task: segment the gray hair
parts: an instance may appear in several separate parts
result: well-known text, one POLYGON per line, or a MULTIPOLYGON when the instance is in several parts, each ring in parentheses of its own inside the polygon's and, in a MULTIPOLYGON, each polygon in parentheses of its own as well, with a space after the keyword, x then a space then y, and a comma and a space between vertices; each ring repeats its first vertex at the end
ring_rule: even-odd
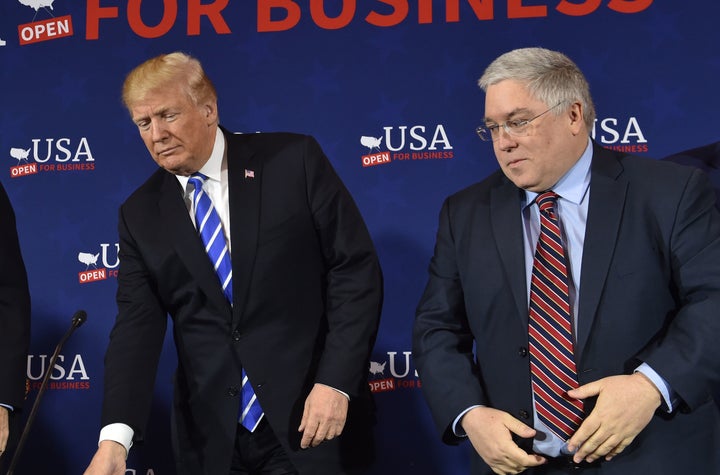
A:
MULTIPOLYGON (((588 129, 592 129, 595 119, 595 111, 587 80, 575 63, 562 53, 542 48, 524 48, 511 51, 502 55, 493 61, 486 69, 478 82, 481 89, 486 92, 488 87, 505 80, 513 80, 525 84, 531 96, 543 102, 550 107, 562 102, 569 104, 575 102, 581 102, 583 109, 583 119, 588 129)), ((561 114, 563 109, 557 109, 551 112, 557 115, 561 114)))

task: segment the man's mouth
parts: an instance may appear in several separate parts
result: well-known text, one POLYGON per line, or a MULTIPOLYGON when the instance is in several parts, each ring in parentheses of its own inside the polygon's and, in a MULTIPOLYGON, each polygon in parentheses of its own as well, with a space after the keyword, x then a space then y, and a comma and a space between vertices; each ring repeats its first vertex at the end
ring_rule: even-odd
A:
POLYGON ((158 157, 159 156, 168 156, 174 153, 174 152, 177 148, 177 146, 176 146, 157 152, 158 157))
POLYGON ((513 167, 526 160, 525 158, 518 158, 520 159, 515 159, 508 162, 506 166, 509 167, 513 167))

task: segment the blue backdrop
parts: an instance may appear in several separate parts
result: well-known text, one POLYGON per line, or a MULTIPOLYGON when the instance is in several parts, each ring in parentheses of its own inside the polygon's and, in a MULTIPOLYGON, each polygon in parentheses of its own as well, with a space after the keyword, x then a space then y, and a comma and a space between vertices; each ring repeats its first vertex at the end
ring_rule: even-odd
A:
MULTIPOLYGON (((718 140, 720 50, 719 1, 676 2, 645 0, 180 0, 3 0, 0 10, 0 161, 0 177, 14 205, 32 293, 33 313, 31 353, 28 360, 29 408, 55 347, 77 309, 86 309, 89 319, 64 347, 16 473, 81 473, 96 449, 102 390, 104 349, 115 315, 118 206, 155 168, 118 98, 125 74, 147 57, 180 49, 200 58, 218 90, 221 125, 238 132, 291 131, 314 134, 356 199, 375 241, 385 276, 385 306, 369 375, 379 409, 377 433, 379 458, 373 474, 461 474, 467 472, 466 446, 442 447, 420 393, 411 354, 410 336, 415 307, 424 285, 441 203, 446 195, 483 178, 497 168, 491 147, 476 138, 474 130, 483 116, 484 96, 475 84, 487 64, 498 55, 516 47, 542 46, 563 51, 576 61, 589 79, 599 115, 593 135, 603 145, 658 157, 718 140)), ((158 376, 155 407, 146 443, 131 450, 128 474, 172 474, 169 440, 168 403, 175 357, 168 340, 158 376)))

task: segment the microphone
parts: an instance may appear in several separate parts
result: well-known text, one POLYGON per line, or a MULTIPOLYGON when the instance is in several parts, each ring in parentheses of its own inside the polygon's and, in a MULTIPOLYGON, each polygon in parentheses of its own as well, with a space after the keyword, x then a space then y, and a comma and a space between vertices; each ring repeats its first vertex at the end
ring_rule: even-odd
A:
POLYGON ((72 329, 71 331, 78 328, 85 322, 87 318, 87 313, 83 310, 79 310, 73 315, 72 320, 72 329))
POLYGON ((50 376, 60 352, 65 343, 73 332, 85 322, 87 318, 87 313, 83 310, 77 310, 72 317, 71 325, 56 347, 54 352, 51 358, 40 387, 36 398, 33 404, 27 421, 24 427, 19 441, 12 458, 11 463, 6 475, 13 475, 16 466, 38 409, 40 401, 46 389, 50 376))

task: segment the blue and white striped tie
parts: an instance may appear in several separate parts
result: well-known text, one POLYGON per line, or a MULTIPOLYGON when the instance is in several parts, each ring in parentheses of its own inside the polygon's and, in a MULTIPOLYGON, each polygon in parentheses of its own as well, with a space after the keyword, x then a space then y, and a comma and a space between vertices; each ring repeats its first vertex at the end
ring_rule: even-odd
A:
MULTIPOLYGON (((204 244, 207 253, 221 282, 224 294, 232 305, 233 300, 232 291, 232 265, 220 218, 214 207, 210 198, 203 190, 203 184, 207 177, 199 173, 194 173, 189 180, 195 188, 193 200, 195 215, 196 227, 204 244)), ((239 419, 240 423, 251 432, 254 431, 264 414, 246 374, 243 368, 242 373, 241 404, 241 413, 239 419)))

